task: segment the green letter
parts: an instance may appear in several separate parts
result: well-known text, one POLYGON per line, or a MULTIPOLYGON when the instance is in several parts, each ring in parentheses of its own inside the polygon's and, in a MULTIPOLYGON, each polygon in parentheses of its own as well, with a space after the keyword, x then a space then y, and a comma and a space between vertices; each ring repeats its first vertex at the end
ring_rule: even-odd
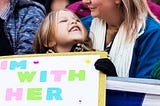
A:
POLYGON ((80 70, 79 73, 75 73, 75 70, 70 70, 69 73, 69 81, 74 81, 77 76, 81 82, 82 81, 85 80, 85 70, 80 70))
POLYGON ((42 100, 42 88, 28 88, 27 95, 27 100, 42 100))
POLYGON ((24 72, 25 73, 21 72, 18 72, 18 75, 20 82, 25 82, 23 81, 27 80, 27 82, 32 82, 33 79, 36 73, 36 71, 31 72, 31 73, 28 71, 24 72))

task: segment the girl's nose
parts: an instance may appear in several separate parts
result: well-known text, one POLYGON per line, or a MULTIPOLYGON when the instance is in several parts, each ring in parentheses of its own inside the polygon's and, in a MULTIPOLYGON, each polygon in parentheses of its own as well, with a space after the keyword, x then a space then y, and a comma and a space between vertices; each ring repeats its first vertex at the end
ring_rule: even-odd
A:
POLYGON ((77 24, 77 21, 76 20, 72 20, 71 23, 72 24, 77 24))

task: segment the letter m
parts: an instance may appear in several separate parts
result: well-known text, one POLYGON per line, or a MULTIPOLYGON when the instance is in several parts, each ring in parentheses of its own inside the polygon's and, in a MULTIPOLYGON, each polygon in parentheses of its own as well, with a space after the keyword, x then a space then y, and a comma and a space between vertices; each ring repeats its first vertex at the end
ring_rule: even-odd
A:
POLYGON ((26 69, 26 62, 28 61, 25 60, 23 60, 19 62, 13 61, 10 62, 10 70, 14 70, 19 67, 21 69, 26 69))

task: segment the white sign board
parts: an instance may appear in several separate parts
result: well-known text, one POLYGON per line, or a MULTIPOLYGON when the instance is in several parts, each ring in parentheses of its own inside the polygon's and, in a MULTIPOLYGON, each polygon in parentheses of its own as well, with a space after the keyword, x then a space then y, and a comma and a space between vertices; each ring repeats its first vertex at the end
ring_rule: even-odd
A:
POLYGON ((96 60, 102 57, 102 54, 107 55, 103 53, 65 53, 61 54, 57 53, 57 54, 32 55, 14 56, 4 57, 0 58, 0 102, 1 106, 59 106, 105 106, 105 76, 94 68, 94 64, 96 60), (104 84, 100 84, 101 81, 104 84), (102 93, 99 92, 102 91, 102 93))

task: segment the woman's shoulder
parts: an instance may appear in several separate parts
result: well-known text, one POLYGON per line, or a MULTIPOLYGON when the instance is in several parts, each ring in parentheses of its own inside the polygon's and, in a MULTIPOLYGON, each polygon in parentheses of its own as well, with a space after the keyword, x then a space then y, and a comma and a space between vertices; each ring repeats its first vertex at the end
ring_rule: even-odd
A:
POLYGON ((146 42, 151 41, 151 39, 160 39, 160 23, 151 17, 147 17, 146 22, 146 24, 143 34, 142 34, 138 37, 136 41, 141 42, 146 41, 148 41, 146 42))
POLYGON ((81 20, 83 24, 89 32, 90 28, 93 18, 90 14, 89 16, 88 16, 81 18, 81 20))
POLYGON ((156 30, 154 31, 159 30, 160 33, 160 22, 157 21, 151 17, 147 17, 146 22, 146 26, 145 31, 152 31, 156 30))

